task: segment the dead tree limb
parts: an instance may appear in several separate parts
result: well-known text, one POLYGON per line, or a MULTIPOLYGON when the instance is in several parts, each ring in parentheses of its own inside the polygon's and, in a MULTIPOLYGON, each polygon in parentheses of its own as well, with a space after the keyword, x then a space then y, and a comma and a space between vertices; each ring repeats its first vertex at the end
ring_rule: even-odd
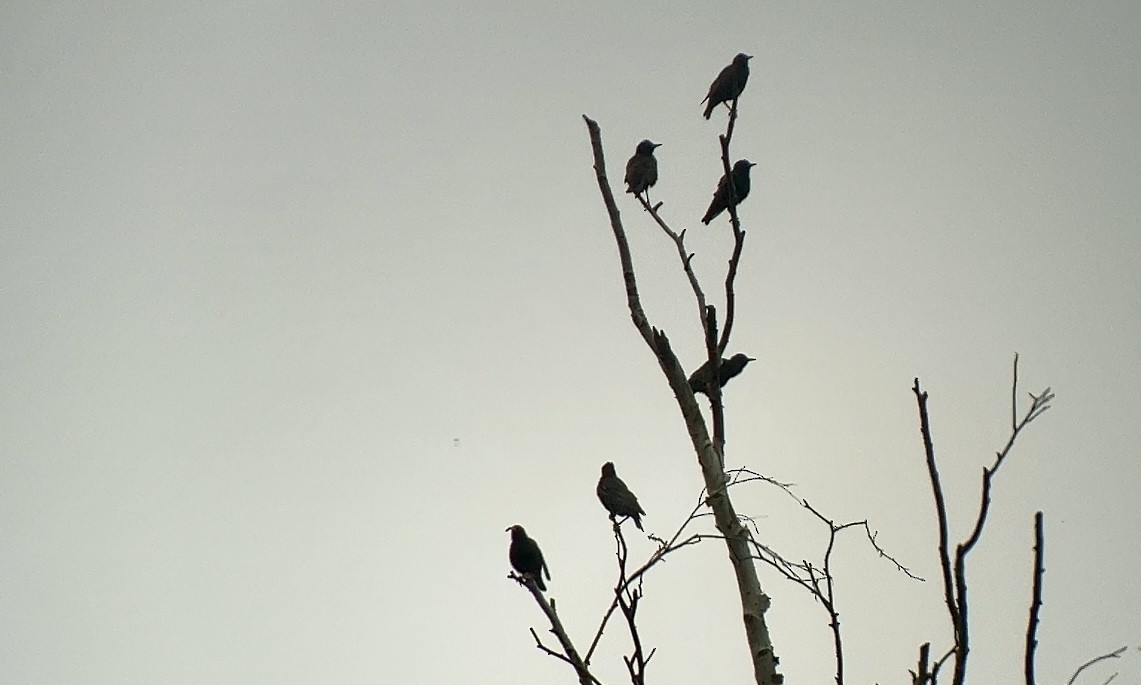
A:
POLYGON ((950 554, 946 504, 936 463, 928 406, 928 394, 920 388, 919 379, 915 379, 912 389, 916 397, 920 415, 920 424, 927 465, 936 507, 939 530, 939 555, 944 584, 944 595, 953 629, 954 643, 951 651, 955 657, 955 666, 951 685, 964 685, 970 647, 968 587, 966 577, 968 556, 980 539, 989 513, 992 500, 993 479, 1009 455, 1019 435, 1033 421, 1049 409, 1054 394, 1048 387, 1038 395, 1030 394, 1031 404, 1019 420, 1017 399, 1018 371, 1018 355, 1015 354, 1013 366, 1012 397, 1012 421, 1011 432, 1004 447, 996 452, 994 462, 983 469, 979 507, 969 536, 956 546, 953 559, 950 554))
POLYGON ((554 599, 549 601, 538 588, 534 580, 512 572, 508 576, 517 582, 529 591, 551 624, 550 632, 555 636, 561 647, 561 653, 546 646, 532 627, 530 631, 536 642, 536 647, 542 651, 570 665, 576 672, 580 685, 603 685, 598 679, 591 674, 587 666, 570 639, 556 612, 554 599))
POLYGON ((643 595, 641 575, 636 586, 628 580, 626 571, 628 554, 628 548, 619 524, 615 522, 613 526, 617 549, 616 553, 619 571, 619 578, 614 590, 616 601, 626 621, 631 638, 633 650, 629 656, 622 657, 630 677, 632 685, 645 685, 645 667, 653 654, 653 649, 647 657, 645 653, 636 619, 636 615, 639 603, 643 595))
POLYGON ((784 679, 776 672, 776 661, 765 617, 771 599, 763 592, 750 552, 750 531, 740 521, 725 488, 726 478, 721 462, 721 456, 714 446, 685 372, 671 348, 667 335, 649 323, 641 304, 628 243, 607 175, 599 126, 595 121, 584 115, 592 148, 595 174, 618 249, 629 310, 633 324, 657 359, 682 413, 709 495, 707 502, 714 513, 717 528, 724 537, 738 586, 747 643, 757 685, 779 685, 784 679))

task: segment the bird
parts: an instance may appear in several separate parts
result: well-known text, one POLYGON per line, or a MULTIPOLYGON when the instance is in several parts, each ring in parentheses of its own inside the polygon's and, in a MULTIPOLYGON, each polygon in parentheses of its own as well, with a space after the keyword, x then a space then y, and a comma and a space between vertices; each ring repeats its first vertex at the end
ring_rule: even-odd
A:
POLYGON ((606 462, 601 469, 601 476, 598 482, 596 490, 597 496, 612 518, 619 516, 632 518, 639 530, 644 530, 640 519, 645 513, 639 504, 636 497, 616 474, 613 462, 606 462))
POLYGON ((738 53, 732 62, 719 73, 710 86, 708 94, 702 102, 708 102, 704 115, 704 119, 710 119, 713 109, 718 105, 738 98, 744 90, 749 74, 748 60, 753 57, 743 53, 738 53))
POLYGON ((736 162, 731 170, 732 188, 729 181, 730 175, 723 175, 719 181, 711 202, 701 221, 707 225, 727 208, 731 206, 735 206, 747 198, 750 190, 750 168, 756 165, 742 158, 736 162))
POLYGON ((655 184, 658 178, 657 162, 653 154, 655 148, 661 145, 647 139, 642 141, 637 145, 635 154, 627 162, 624 182, 628 185, 626 192, 637 195, 646 191, 655 184))
POLYGON ((509 550, 509 559, 513 568, 523 576, 533 578, 538 588, 542 591, 546 591, 547 589, 542 577, 544 572, 547 579, 550 580, 550 574, 540 549, 536 542, 527 535, 525 529, 520 525, 514 525, 504 530, 511 532, 511 542, 509 550))
MULTIPOLYGON (((738 353, 729 359, 721 358, 718 374, 719 380, 719 387, 724 387, 729 380, 741 373, 745 366, 754 359, 742 353, 738 353)), ((709 395, 711 376, 711 368, 709 360, 692 373, 688 380, 692 392, 709 395)))

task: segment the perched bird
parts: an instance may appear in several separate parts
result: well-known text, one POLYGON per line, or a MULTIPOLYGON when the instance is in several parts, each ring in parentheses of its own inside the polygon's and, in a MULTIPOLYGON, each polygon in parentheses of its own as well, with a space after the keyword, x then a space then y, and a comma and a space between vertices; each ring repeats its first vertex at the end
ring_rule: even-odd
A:
POLYGON ((702 219, 702 223, 707 225, 716 217, 729 207, 737 205, 747 197, 750 191, 750 168, 756 165, 747 160, 741 159, 734 164, 731 174, 733 184, 731 188, 729 181, 730 175, 723 175, 719 181, 710 205, 702 219))
POLYGON ((523 527, 519 525, 514 525, 506 529, 511 532, 511 542, 509 550, 509 557, 512 567, 522 575, 533 578, 538 588, 543 591, 547 589, 542 577, 544 572, 549 581, 550 576, 541 551, 536 542, 527 535, 523 527))
MULTIPOLYGON (((730 379, 740 374, 748 363, 755 360, 742 353, 738 353, 729 359, 721 358, 718 375, 720 387, 724 387, 730 379)), ((710 361, 707 360, 703 365, 693 372, 688 381, 692 392, 709 395, 710 382, 712 378, 710 361)))
POLYGON ((616 474, 613 462, 607 462, 602 466, 600 478, 597 485, 596 492, 599 499, 603 505, 610 514, 612 519, 617 516, 633 518, 635 524, 639 530, 644 530, 641 523, 640 517, 645 514, 638 502, 636 497, 616 474))
POLYGON ((625 181, 628 187, 626 192, 637 195, 644 192, 655 184, 658 178, 657 162, 653 154, 655 148, 661 145, 647 139, 640 142, 637 147, 635 153, 629 160, 626 166, 625 181))
POLYGON ((717 105, 737 99, 744 90, 749 74, 748 60, 753 57, 740 52, 735 57, 730 65, 724 68, 714 80, 703 103, 708 102, 703 117, 708 120, 713 110, 717 105))

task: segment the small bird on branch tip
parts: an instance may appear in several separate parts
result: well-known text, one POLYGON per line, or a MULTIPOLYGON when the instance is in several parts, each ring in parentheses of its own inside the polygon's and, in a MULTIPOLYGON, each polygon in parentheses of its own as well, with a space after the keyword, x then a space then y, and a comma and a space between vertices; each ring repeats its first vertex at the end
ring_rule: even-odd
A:
POLYGON ((748 60, 753 57, 743 53, 738 53, 730 65, 724 68, 714 80, 710 86, 708 94, 702 102, 708 103, 704 112, 704 119, 710 119, 712 111, 717 105, 737 99, 743 91, 747 82, 749 74, 748 60))
MULTIPOLYGON (((740 374, 748 363, 755 360, 742 353, 738 353, 727 359, 721 358, 718 372, 719 387, 724 387, 730 379, 740 374)), ((711 362, 708 360, 692 373, 688 380, 692 392, 709 395, 712 377, 711 362)))
POLYGON ((658 178, 657 161, 653 154, 655 149, 661 145, 647 139, 642 141, 637 145, 635 154, 627 162, 624 182, 628 185, 626 192, 637 195, 642 193, 655 184, 658 178))
POLYGON ((724 211, 731 206, 736 206, 741 202, 746 199, 750 191, 750 170, 755 164, 743 159, 735 163, 729 175, 723 175, 719 181, 710 204, 701 221, 706 225, 724 211), (730 174, 732 179, 732 187, 730 184, 730 174))
POLYGON ((601 475, 596 488, 596 492, 599 499, 611 516, 612 520, 616 517, 625 517, 632 518, 639 530, 644 530, 640 519, 645 513, 639 504, 636 497, 616 474, 613 462, 607 462, 602 466, 601 475))
POLYGON ((533 579, 541 591, 547 591, 543 578, 544 573, 549 581, 550 575, 540 549, 536 542, 528 536, 521 525, 514 525, 504 530, 511 532, 511 542, 509 550, 509 559, 512 566, 519 574, 533 579))

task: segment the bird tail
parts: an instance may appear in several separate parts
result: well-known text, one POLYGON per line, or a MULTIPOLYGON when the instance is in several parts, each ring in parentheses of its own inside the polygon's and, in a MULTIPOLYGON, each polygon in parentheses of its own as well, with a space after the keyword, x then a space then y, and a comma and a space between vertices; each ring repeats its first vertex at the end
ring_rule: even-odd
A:
POLYGON ((644 529, 642 525, 641 520, 639 515, 634 515, 633 518, 636 526, 639 530, 644 532, 644 529))

